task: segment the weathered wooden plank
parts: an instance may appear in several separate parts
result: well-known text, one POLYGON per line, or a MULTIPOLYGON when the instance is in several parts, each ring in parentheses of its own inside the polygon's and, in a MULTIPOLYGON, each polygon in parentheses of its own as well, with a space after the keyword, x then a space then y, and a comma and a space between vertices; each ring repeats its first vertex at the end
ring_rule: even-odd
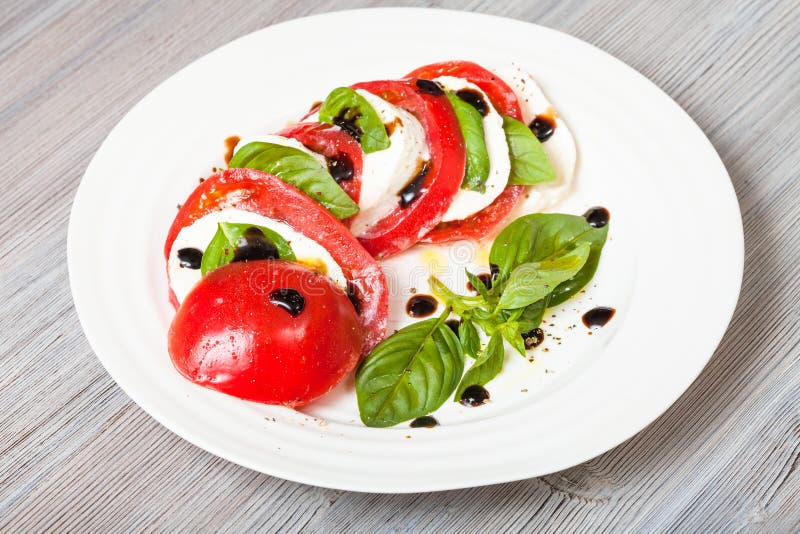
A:
MULTIPOLYGON (((745 219, 746 261, 742 297, 730 329, 709 366, 690 389, 669 411, 634 438, 596 459, 560 473, 521 482, 460 491, 398 496, 348 493, 305 486, 261 475, 220 460, 177 438, 132 404, 101 368, 80 331, 68 290, 65 260, 66 223, 72 196, 86 165, 108 131, 135 102, 180 67, 237 36, 281 20, 335 9, 385 4, 381 2, 242 2, 202 0, 187 6, 158 0, 119 3, 63 1, 0 2, 0 144, 6 157, 0 199, 0 348, 0 530, 228 530, 469 532, 551 530, 715 531, 719 530, 796 531, 800 526, 800 239, 800 138, 795 134, 800 124, 800 4, 796 0, 764 2, 589 2, 584 0, 529 2, 437 2, 433 5, 505 15, 555 27, 599 46, 643 72, 675 98, 710 136, 731 173, 745 219)), ((680 324, 664 328, 679 332, 680 324)))

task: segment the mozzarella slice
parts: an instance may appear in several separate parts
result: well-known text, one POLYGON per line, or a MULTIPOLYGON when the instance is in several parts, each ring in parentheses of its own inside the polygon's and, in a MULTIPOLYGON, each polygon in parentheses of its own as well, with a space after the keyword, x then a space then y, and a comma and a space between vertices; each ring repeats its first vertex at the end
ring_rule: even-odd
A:
MULTIPOLYGON (((370 153, 364 153, 361 189, 359 203, 360 212, 352 219, 350 230, 357 235, 366 232, 371 224, 386 216, 398 205, 399 199, 398 193, 414 178, 430 158, 425 131, 419 121, 410 113, 365 90, 359 89, 355 91, 365 98, 378 114, 387 128, 390 140, 390 148, 370 153)), ((309 121, 318 121, 318 112, 303 120, 309 121)))
POLYGON ((556 127, 552 136, 542 144, 557 174, 556 181, 538 184, 530 187, 528 196, 519 204, 518 209, 524 212, 540 211, 552 208, 564 199, 572 189, 577 156, 577 150, 573 136, 537 83, 529 74, 513 64, 493 71, 513 89, 519 100, 524 122, 528 124, 539 115, 551 116, 556 119, 556 127))
POLYGON ((242 147, 252 142, 265 142, 298 149, 312 156, 323 165, 323 167, 327 169, 327 161, 323 155, 310 150, 301 143, 295 139, 283 137, 283 136, 271 134, 264 134, 266 135, 252 136, 241 139, 237 144, 234 150, 234 154, 242 147))
POLYGON ((201 278, 201 270, 182 267, 178 258, 178 251, 184 248, 194 248, 203 252, 216 233, 218 223, 223 222, 251 224, 268 228, 278 233, 289 242, 299 263, 303 263, 323 272, 342 288, 346 288, 347 281, 341 268, 322 245, 282 222, 254 213, 232 208, 229 208, 213 212, 201 218, 191 225, 182 229, 173 243, 168 261, 170 285, 180 303, 201 278))
POLYGON ((502 117, 493 106, 484 92, 479 88, 465 79, 455 77, 445 76, 434 79, 447 90, 456 91, 467 89, 480 94, 487 105, 487 114, 482 118, 484 133, 484 137, 489 157, 490 168, 484 193, 465 189, 459 189, 450 206, 443 216, 442 221, 450 221, 464 219, 480 211, 488 206, 500 195, 507 185, 510 172, 510 159, 508 146, 505 135, 502 117))

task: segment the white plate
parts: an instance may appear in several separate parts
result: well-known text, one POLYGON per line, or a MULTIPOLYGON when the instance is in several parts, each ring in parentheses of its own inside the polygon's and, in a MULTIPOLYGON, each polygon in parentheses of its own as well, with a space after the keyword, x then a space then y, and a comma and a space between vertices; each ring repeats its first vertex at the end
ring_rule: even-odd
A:
POLYGON ((348 490, 402 492, 450 489, 516 480, 561 470, 594 457, 629 438, 665 411, 698 375, 720 341, 736 305, 742 275, 743 241, 740 214, 730 179, 709 141, 681 108, 645 78, 612 57, 572 37, 528 23, 470 13, 417 9, 379 9, 337 12, 283 23, 246 36, 205 56, 168 79, 136 105, 109 135, 87 170, 74 201, 68 236, 69 275, 76 307, 89 342, 110 374, 135 402, 169 429, 212 453, 264 473, 306 483, 348 490), (222 141, 227 135, 279 126, 336 85, 397 76, 425 63, 456 58, 497 65, 513 60, 537 78, 572 130, 579 148, 576 192, 559 210, 580 214, 588 205, 606 205, 613 213, 610 239, 591 290, 558 312, 552 332, 568 331, 532 364, 516 356, 492 386, 493 403, 471 410, 448 402, 435 429, 368 429, 359 424, 350 383, 304 413, 246 402, 192 385, 173 370, 166 349, 166 331, 173 312, 167 301, 162 246, 176 206, 222 154, 222 141), (619 312, 607 327, 589 337, 577 314, 595 304, 614 306, 619 312))

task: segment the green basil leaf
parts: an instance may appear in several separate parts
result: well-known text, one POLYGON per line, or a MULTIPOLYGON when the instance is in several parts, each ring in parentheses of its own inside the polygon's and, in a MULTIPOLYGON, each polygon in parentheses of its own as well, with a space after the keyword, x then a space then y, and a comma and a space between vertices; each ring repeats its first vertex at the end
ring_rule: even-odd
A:
POLYGON ((476 307, 484 305, 485 303, 482 297, 474 297, 458 295, 452 291, 435 276, 429 276, 429 283, 432 293, 439 298, 458 315, 462 316, 470 310, 476 307))
POLYGON ((464 390, 468 387, 474 385, 485 385, 499 374, 502 369, 505 357, 505 351, 502 337, 499 333, 495 333, 491 338, 483 352, 476 360, 474 364, 467 370, 456 389, 454 401, 458 402, 464 390))
POLYGON ((594 228, 581 216, 562 214, 544 214, 538 213, 519 217, 500 232, 492 244, 489 257, 490 263, 498 266, 500 280, 506 278, 514 268, 521 264, 540 260, 563 252, 579 242, 585 242, 602 247, 608 227, 594 228))
POLYGON ((512 309, 524 307, 534 303, 548 295, 561 283, 576 275, 588 260, 591 246, 587 243, 581 242, 568 251, 548 257, 542 260, 523 264, 516 267, 512 272, 504 288, 497 306, 500 309, 512 309))
POLYGON ((251 228, 257 228, 263 233, 265 238, 276 246, 280 259, 288 261, 296 261, 295 255, 290 245, 280 234, 266 227, 250 224, 220 222, 218 226, 216 233, 205 250, 201 262, 201 274, 205 275, 212 270, 231 262, 245 232, 251 228))
POLYGON ((556 179, 556 173, 544 149, 539 141, 527 125, 508 116, 503 116, 503 123, 511 161, 511 169, 508 183, 512 185, 531 185, 556 179))
POLYGON ((552 295, 552 294, 544 299, 539 300, 523 308, 521 314, 516 320, 518 326, 517 329, 518 334, 526 333, 540 326, 546 309, 546 303, 552 295))
POLYGON ((366 99, 354 90, 347 87, 340 87, 333 90, 327 97, 319 109, 319 121, 338 125, 357 140, 361 145, 364 152, 369 153, 389 148, 390 140, 385 127, 378 113, 366 99))
POLYGON ((464 101, 452 92, 448 91, 446 95, 455 113, 466 148, 466 162, 465 173, 461 187, 485 194, 485 184, 488 178, 490 169, 490 162, 485 139, 482 116, 472 105, 464 101))
POLYGON ((524 343, 524 341, 519 332, 519 324, 515 321, 510 321, 501 325, 498 329, 498 331, 502 336, 517 352, 523 356, 527 356, 526 349, 524 343))
POLYGON ((355 215, 359 210, 357 203, 352 200, 336 182, 327 170, 312 156, 297 148, 262 142, 252 142, 240 148, 233 157, 229 165, 230 168, 253 168, 276 176, 299 189, 327 209, 340 220, 355 215))
POLYGON ((463 350, 456 336, 444 321, 451 311, 447 309, 441 317, 426 320, 407 326, 385 340, 370 353, 361 365, 356 375, 356 392, 361 420, 369 427, 388 427, 410 419, 429 414, 439 408, 452 393, 458 384, 463 372, 464 364, 463 350))
POLYGON ((597 269, 608 232, 608 225, 601 228, 594 228, 580 237, 581 242, 588 242, 590 245, 590 251, 588 259, 581 270, 574 276, 560 284, 555 289, 548 297, 547 306, 555 306, 564 302, 576 294, 591 281, 597 269))
POLYGON ((459 324, 458 335, 459 338, 465 353, 467 355, 474 359, 476 358, 481 346, 479 334, 474 324, 470 321, 465 319, 459 324))
POLYGON ((465 269, 466 274, 469 281, 471 285, 474 289, 487 303, 490 299, 489 290, 481 279, 472 273, 465 269))

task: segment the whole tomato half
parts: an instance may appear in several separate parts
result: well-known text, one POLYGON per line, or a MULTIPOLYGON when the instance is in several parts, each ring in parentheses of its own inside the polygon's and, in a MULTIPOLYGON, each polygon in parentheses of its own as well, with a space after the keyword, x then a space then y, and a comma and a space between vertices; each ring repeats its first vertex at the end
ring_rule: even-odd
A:
POLYGON ((261 403, 294 406, 306 404, 327 393, 358 364, 362 346, 362 333, 355 310, 345 293, 327 277, 301 265, 277 260, 230 263, 207 274, 192 290, 178 308, 168 333, 168 349, 174 365, 183 376, 200 385, 240 398, 261 403))

